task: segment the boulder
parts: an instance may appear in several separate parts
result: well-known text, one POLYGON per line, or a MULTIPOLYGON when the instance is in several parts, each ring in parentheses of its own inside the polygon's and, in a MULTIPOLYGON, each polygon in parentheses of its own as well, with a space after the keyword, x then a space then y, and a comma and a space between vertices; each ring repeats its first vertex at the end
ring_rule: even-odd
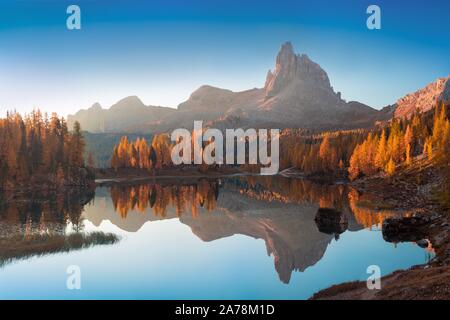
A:
POLYGON ((429 244, 429 241, 426 239, 422 239, 416 242, 416 243, 419 247, 423 248, 427 248, 429 244))
POLYGON ((331 208, 319 208, 317 212, 315 217, 315 221, 319 231, 323 233, 332 234, 340 234, 347 230, 348 226, 348 220, 346 216, 341 212, 331 208))
POLYGON ((384 239, 389 242, 393 242, 418 241, 423 239, 424 237, 423 227, 427 225, 430 221, 430 219, 426 217, 417 215, 412 217, 388 218, 383 221, 382 228, 382 234, 384 239))

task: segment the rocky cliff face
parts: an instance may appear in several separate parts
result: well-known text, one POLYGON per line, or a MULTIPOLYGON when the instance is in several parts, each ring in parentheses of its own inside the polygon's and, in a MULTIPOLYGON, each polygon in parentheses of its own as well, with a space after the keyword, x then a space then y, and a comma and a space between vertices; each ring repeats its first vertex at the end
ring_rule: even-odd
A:
POLYGON ((412 116, 417 109, 420 112, 425 112, 431 110, 439 101, 450 101, 450 75, 445 78, 440 78, 421 89, 413 93, 407 95, 397 101, 394 116, 400 118, 408 118, 412 116))
POLYGON ((450 74, 447 78, 443 91, 440 96, 440 100, 445 103, 449 103, 450 101, 450 74))
POLYGON ((277 56, 275 70, 268 72, 264 89, 265 93, 265 98, 268 99, 281 93, 290 86, 295 86, 300 90, 306 90, 311 89, 328 91, 334 94, 328 77, 325 71, 317 64, 310 60, 308 56, 304 54, 300 55, 295 54, 291 43, 289 42, 283 44, 277 56))
POLYGON ((361 103, 355 102, 347 103, 341 99, 340 93, 333 90, 326 72, 305 54, 295 54, 291 42, 283 44, 277 56, 274 70, 268 72, 264 88, 238 92, 203 86, 191 95, 189 99, 178 107, 178 111, 189 112, 180 122, 199 112, 196 116, 202 119, 211 121, 211 125, 220 128, 232 122, 237 127, 295 128, 328 129, 358 128, 371 126, 378 118, 378 111, 361 103), (211 117, 211 113, 216 113, 211 117))
POLYGON ((261 120, 272 121, 282 127, 300 127, 314 129, 336 129, 370 127, 378 118, 379 113, 375 109, 358 102, 352 102, 348 103, 341 98, 340 92, 335 92, 325 71, 305 54, 295 54, 290 42, 283 44, 277 57, 274 71, 268 72, 264 89, 264 102, 258 106, 256 117, 261 120))

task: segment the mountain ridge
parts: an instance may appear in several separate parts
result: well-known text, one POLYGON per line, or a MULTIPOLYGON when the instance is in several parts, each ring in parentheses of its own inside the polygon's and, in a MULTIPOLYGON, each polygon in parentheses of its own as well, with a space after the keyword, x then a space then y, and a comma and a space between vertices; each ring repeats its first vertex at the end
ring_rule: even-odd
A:
POLYGON ((177 109, 159 106, 146 105, 136 96, 130 96, 120 100, 108 109, 104 109, 97 103, 68 117, 70 127, 76 121, 80 122, 83 129, 94 133, 150 133, 167 132, 177 128, 192 129, 194 120, 203 120, 207 126, 213 126, 224 129, 228 124, 234 127, 275 128, 300 128, 322 130, 334 130, 372 127, 375 123, 389 120, 393 117, 408 117, 417 109, 424 112, 432 108, 436 100, 443 99, 450 100, 450 76, 439 79, 423 88, 400 99, 395 103, 380 110, 375 109, 358 101, 346 101, 341 98, 341 93, 334 90, 327 74, 318 63, 314 62, 305 54, 296 54, 291 43, 286 41, 281 47, 276 59, 274 69, 268 71, 264 87, 251 89, 237 92, 208 85, 202 85, 192 93, 187 100, 179 104, 177 109))
POLYGON ((138 126, 144 124, 150 119, 159 119, 163 116, 168 115, 176 109, 158 106, 147 106, 136 96, 129 96, 120 100, 114 104, 109 109, 105 109, 98 103, 94 103, 89 109, 81 109, 74 115, 68 115, 68 125, 72 128, 74 121, 79 121, 84 130, 94 133, 115 133, 128 130, 131 126, 138 126))
POLYGON ((406 117, 407 118, 411 117, 415 111, 426 112, 430 110, 438 103, 442 101, 446 102, 450 100, 450 74, 446 77, 442 77, 430 83, 424 87, 406 95, 396 101, 394 116, 400 118, 406 117))

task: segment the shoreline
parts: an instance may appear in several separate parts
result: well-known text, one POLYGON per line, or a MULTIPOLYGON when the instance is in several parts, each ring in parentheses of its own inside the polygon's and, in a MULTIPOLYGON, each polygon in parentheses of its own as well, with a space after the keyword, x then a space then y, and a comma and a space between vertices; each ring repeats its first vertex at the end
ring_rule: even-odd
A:
MULTIPOLYGON (((387 299, 402 300, 421 299, 430 300, 439 299, 450 300, 450 236, 449 232, 450 216, 441 205, 431 200, 433 188, 440 186, 436 178, 436 173, 430 168, 424 170, 425 181, 421 184, 417 184, 408 179, 412 173, 407 173, 390 181, 380 177, 363 179, 350 184, 360 191, 378 194, 380 200, 393 204, 396 210, 407 209, 415 211, 414 216, 408 218, 386 219, 383 225, 383 232, 394 225, 394 230, 402 231, 395 234, 396 242, 409 242, 419 238, 427 239, 431 248, 435 253, 435 257, 427 263, 413 266, 408 269, 398 270, 381 277, 381 290, 369 290, 365 281, 357 281, 341 283, 319 291, 308 299, 313 300, 380 300, 387 299), (414 228, 410 223, 413 219, 420 222, 414 228)), ((382 235, 387 238, 387 233, 382 235)))
POLYGON ((116 172, 110 169, 97 169, 100 177, 95 179, 95 186, 103 186, 118 183, 124 183, 153 182, 157 181, 160 182, 166 180, 170 181, 175 180, 181 181, 203 179, 213 179, 244 176, 252 176, 258 174, 227 168, 215 171, 202 172, 193 167, 186 167, 188 168, 176 169, 172 168, 166 169, 162 169, 156 172, 152 173, 145 170, 120 170, 116 172))
POLYGON ((402 300, 412 300, 416 299, 425 300, 433 300, 437 299, 450 300, 450 238, 446 229, 450 223, 449 218, 440 214, 437 218, 431 219, 429 223, 421 229, 427 235, 432 247, 435 251, 435 257, 428 263, 413 266, 408 269, 397 270, 391 273, 381 277, 381 290, 369 290, 365 281, 357 281, 341 283, 319 291, 309 298, 309 300, 383 300, 387 299, 402 300))
MULTIPOLYGON (((431 193, 442 183, 437 172, 430 166, 417 166, 412 169, 402 171, 390 178, 380 175, 360 179, 350 182, 343 179, 319 179, 322 177, 309 177, 298 171, 291 168, 279 172, 275 177, 298 179, 306 179, 312 181, 339 184, 346 184, 355 189, 360 193, 370 195, 370 201, 365 201, 364 206, 375 211, 385 208, 390 208, 396 211, 413 211, 412 218, 422 221, 419 226, 402 234, 405 228, 393 228, 390 237, 384 233, 386 226, 401 226, 412 217, 394 218, 389 218, 384 221, 382 230, 384 241, 393 242, 415 242, 426 239, 431 244, 429 248, 435 252, 434 258, 426 264, 416 265, 404 270, 397 270, 390 274, 381 277, 381 290, 368 290, 365 281, 356 281, 337 284, 314 293, 309 299, 341 300, 346 299, 358 300, 375 299, 450 299, 450 236, 448 230, 450 223, 450 216, 440 205, 433 201, 431 193), (420 182, 416 181, 416 176, 420 174, 420 182)), ((203 172, 197 168, 186 167, 161 169, 153 174, 143 170, 121 170, 117 172, 110 169, 95 169, 103 173, 93 182, 91 187, 65 187, 58 193, 64 193, 76 191, 91 191, 98 186, 107 186, 118 183, 166 182, 171 184, 175 180, 180 183, 190 183, 199 179, 213 179, 249 176, 262 176, 258 173, 245 171, 238 168, 225 167, 203 172)), ((22 190, 15 194, 41 193, 50 194, 51 190, 22 190)))
POLYGON ((112 183, 129 183, 141 181, 154 181, 180 179, 178 180, 189 179, 210 179, 247 176, 276 177, 299 179, 306 179, 315 182, 338 184, 349 184, 348 179, 341 177, 328 177, 320 175, 306 175, 302 172, 296 169, 292 168, 285 169, 280 171, 274 175, 263 175, 258 172, 248 171, 233 167, 224 167, 214 170, 209 170, 203 173, 197 166, 187 166, 180 168, 169 168, 161 169, 155 172, 151 173, 146 170, 138 169, 121 169, 117 172, 112 169, 96 169, 96 177, 95 182, 96 186, 112 183))

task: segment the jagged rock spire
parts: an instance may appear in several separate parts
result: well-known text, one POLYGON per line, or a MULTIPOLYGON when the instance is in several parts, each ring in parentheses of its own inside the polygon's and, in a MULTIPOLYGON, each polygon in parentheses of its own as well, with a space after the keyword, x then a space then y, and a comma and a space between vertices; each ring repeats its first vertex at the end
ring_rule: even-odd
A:
POLYGON ((273 72, 269 71, 266 78, 265 89, 266 98, 273 97, 294 82, 302 83, 317 88, 324 88, 328 90, 332 90, 327 74, 319 65, 310 60, 308 56, 304 54, 300 55, 295 55, 292 44, 289 42, 285 42, 281 47, 276 59, 275 69, 273 72))

